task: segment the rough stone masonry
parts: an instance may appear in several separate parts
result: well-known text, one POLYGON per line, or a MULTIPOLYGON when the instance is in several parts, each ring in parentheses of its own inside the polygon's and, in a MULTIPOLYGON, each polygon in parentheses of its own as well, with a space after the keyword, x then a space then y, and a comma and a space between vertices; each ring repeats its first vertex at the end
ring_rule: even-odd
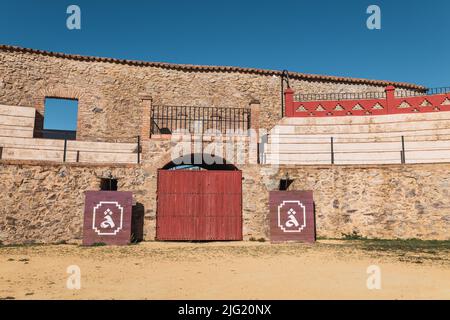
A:
MULTIPOLYGON (((99 190, 99 178, 111 176, 117 178, 119 191, 132 191, 144 218, 144 240, 154 240, 156 223, 156 191, 157 171, 171 161, 172 141, 163 137, 150 137, 149 127, 150 105, 165 105, 223 107, 247 107, 257 104, 256 113, 252 113, 252 127, 269 130, 281 120, 281 72, 266 70, 225 67, 197 66, 139 62, 60 54, 0 45, 0 104, 34 107, 44 117, 44 97, 74 98, 79 100, 77 140, 123 142, 134 141, 136 135, 142 135, 142 160, 141 164, 119 165, 67 164, 31 161, 14 161, 0 160, 0 240, 3 244, 20 243, 55 243, 61 241, 79 241, 82 236, 82 223, 84 192, 88 190, 99 190)), ((247 162, 237 166, 243 173, 243 201, 244 239, 257 238, 268 238, 268 191, 278 189, 280 180, 288 173, 293 182, 290 190, 313 190, 316 210, 317 237, 342 237, 348 233, 373 238, 400 238, 449 239, 450 229, 449 164, 338 166, 282 166, 276 171, 266 166, 247 162)), ((370 80, 306 75, 292 72, 289 85, 297 92, 311 93, 383 91, 385 86, 391 84, 404 90, 423 91, 422 86, 370 80)))

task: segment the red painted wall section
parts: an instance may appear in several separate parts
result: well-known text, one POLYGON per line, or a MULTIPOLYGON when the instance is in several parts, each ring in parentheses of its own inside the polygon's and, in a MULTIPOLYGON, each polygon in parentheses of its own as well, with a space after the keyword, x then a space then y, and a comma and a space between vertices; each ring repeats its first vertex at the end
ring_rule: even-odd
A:
POLYGON ((294 92, 291 88, 287 88, 284 93, 285 103, 286 108, 285 112, 287 117, 291 117, 295 116, 295 108, 293 107, 294 105, 294 92))
POLYGON ((389 114, 416 113, 446 111, 450 111, 450 93, 405 97, 395 97, 395 89, 392 85, 385 88, 386 95, 386 99, 369 99, 347 100, 327 100, 302 102, 298 101, 294 101, 294 94, 293 90, 289 88, 285 90, 285 101, 286 117, 315 117, 338 116, 384 115, 389 114))

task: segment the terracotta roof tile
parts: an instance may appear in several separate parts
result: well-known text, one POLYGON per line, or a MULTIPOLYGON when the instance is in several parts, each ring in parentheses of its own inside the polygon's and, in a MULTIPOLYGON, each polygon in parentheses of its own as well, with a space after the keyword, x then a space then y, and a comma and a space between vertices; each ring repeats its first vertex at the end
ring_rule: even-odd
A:
MULTIPOLYGON (((157 67, 162 68, 187 71, 224 72, 234 72, 255 74, 264 75, 270 75, 281 76, 283 72, 279 70, 274 70, 228 66, 195 65, 187 64, 181 64, 158 62, 154 62, 131 60, 90 56, 86 56, 75 54, 69 54, 47 51, 0 44, 0 50, 5 51, 12 51, 37 54, 82 61, 90 61, 103 62, 141 66, 157 67)), ((381 80, 374 80, 358 78, 331 76, 323 75, 307 74, 296 72, 289 72, 289 77, 293 79, 301 79, 317 81, 323 81, 338 82, 384 86, 393 85, 399 88, 410 89, 422 91, 426 90, 426 87, 414 84, 381 80)))

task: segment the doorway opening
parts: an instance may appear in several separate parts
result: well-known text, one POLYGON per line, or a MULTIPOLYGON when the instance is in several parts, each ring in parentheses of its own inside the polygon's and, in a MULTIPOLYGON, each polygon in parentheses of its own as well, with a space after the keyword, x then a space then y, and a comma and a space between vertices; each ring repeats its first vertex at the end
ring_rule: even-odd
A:
MULTIPOLYGON (((214 164, 209 164, 197 161, 195 165, 181 164, 180 159, 176 159, 158 170, 157 209, 156 222, 157 226, 156 235, 156 240, 189 241, 221 241, 242 240, 243 235, 242 226, 243 222, 242 215, 242 172, 235 166, 224 161, 214 164)), ((191 154, 188 158, 195 156, 191 154)))
POLYGON ((100 190, 103 191, 117 191, 118 189, 117 184, 118 186, 118 181, 117 179, 109 178, 101 178, 100 183, 100 190))

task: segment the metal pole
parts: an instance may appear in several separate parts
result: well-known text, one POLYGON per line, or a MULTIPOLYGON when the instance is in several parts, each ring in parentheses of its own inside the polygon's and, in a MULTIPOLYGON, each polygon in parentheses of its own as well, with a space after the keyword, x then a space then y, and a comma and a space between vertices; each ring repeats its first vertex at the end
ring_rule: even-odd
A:
POLYGON ((334 139, 335 138, 331 137, 331 164, 334 164, 334 139))
POLYGON ((283 119, 285 112, 285 108, 284 89, 284 82, 286 82, 288 88, 290 88, 289 78, 289 74, 287 70, 283 70, 281 76, 281 116, 283 119))
POLYGON ((284 116, 284 82, 283 78, 284 76, 282 73, 281 78, 281 118, 285 117, 284 116))
POLYGON ((80 152, 78 149, 77 153, 76 162, 78 163, 79 162, 80 152))
POLYGON ((66 158, 67 146, 67 139, 64 139, 64 149, 63 158, 63 162, 66 162, 66 158))
POLYGON ((141 149, 140 144, 140 136, 137 136, 137 163, 140 164, 140 147, 141 149))
POLYGON ((0 161, 2 158, 3 148, 4 147, 0 146, 0 161))
POLYGON ((401 163, 404 164, 405 164, 405 147, 404 136, 401 136, 402 147, 401 156, 402 154, 401 159, 401 163))

